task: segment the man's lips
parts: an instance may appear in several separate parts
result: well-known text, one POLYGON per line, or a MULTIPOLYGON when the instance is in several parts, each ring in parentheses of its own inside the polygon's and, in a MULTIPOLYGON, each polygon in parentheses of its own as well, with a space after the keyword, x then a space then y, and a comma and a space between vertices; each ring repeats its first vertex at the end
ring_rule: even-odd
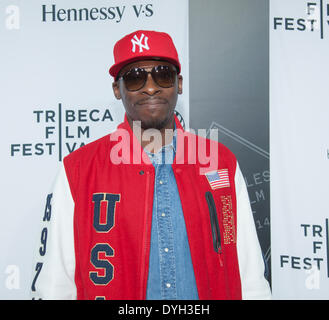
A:
POLYGON ((153 107, 153 106, 155 107, 160 105, 167 104, 167 100, 162 98, 147 98, 139 100, 136 104, 141 106, 145 106, 145 105, 153 107))

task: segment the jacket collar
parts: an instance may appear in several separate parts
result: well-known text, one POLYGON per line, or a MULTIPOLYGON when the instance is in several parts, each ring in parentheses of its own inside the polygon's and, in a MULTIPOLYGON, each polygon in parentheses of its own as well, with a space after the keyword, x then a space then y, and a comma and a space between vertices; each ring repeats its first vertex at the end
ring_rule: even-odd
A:
MULTIPOLYGON (((132 164, 153 165, 149 158, 147 154, 142 147, 136 135, 141 135, 140 129, 134 132, 129 123, 125 113, 124 120, 122 123, 118 125, 117 130, 110 135, 110 140, 117 144, 111 149, 110 156, 110 161, 114 163, 114 164, 118 164, 118 161, 125 164, 132 164)), ((176 128, 177 135, 178 134, 185 131, 176 115, 174 117, 176 128)), ((176 145, 176 155, 175 160, 177 156, 177 152, 180 148, 176 145)), ((184 155, 179 153, 180 158, 184 155)), ((181 150, 183 153, 185 151, 181 150)))

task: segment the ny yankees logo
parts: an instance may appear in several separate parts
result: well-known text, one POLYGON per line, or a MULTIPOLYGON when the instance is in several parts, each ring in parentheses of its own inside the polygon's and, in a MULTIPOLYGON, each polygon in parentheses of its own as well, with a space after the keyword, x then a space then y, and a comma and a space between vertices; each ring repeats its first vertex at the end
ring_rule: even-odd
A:
POLYGON ((134 35, 134 36, 131 40, 131 41, 133 45, 132 52, 135 52, 136 50, 136 46, 139 46, 139 52, 143 52, 143 49, 147 50, 151 50, 150 49, 148 45, 148 37, 143 34, 142 33, 139 40, 137 36, 138 35, 134 35), (142 42, 144 38, 144 45, 142 42))

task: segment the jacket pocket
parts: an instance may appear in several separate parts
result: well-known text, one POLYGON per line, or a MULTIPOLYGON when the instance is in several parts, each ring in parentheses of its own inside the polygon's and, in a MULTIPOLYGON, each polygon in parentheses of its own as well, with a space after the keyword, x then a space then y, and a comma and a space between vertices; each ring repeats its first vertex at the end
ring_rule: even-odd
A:
POLYGON ((208 191, 205 194, 206 199, 208 206, 210 218, 211 230, 212 235, 213 245, 215 252, 221 254, 222 250, 221 243, 221 238, 217 212, 215 202, 212 193, 208 191))

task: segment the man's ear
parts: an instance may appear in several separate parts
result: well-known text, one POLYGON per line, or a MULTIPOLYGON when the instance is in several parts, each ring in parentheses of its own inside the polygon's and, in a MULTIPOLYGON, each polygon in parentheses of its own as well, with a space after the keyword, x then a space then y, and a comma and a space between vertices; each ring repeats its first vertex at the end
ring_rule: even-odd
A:
POLYGON ((112 88, 113 88, 114 95, 116 98, 116 99, 120 100, 121 98, 120 88, 119 85, 118 81, 114 81, 112 84, 112 88))
POLYGON ((178 94, 182 94, 183 90, 183 79, 182 75, 178 75, 178 94))

